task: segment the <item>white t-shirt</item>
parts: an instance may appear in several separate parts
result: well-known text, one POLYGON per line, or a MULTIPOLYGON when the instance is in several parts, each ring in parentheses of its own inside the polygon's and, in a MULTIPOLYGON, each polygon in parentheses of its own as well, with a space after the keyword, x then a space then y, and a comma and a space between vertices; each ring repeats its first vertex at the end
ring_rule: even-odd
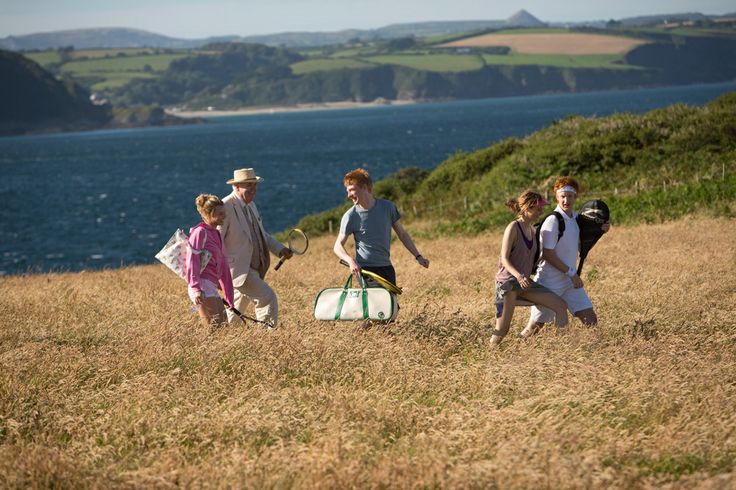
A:
MULTIPOLYGON (((576 219, 577 213, 573 212, 573 216, 569 217, 558 205, 554 210, 562 215, 565 223, 565 230, 558 242, 558 220, 554 215, 550 215, 543 223, 540 230, 540 238, 541 246, 545 249, 554 249, 557 255, 568 267, 576 268, 579 249, 580 238, 580 231, 576 219)), ((563 276, 566 274, 560 271, 545 260, 541 259, 539 264, 538 275, 540 279, 546 277, 551 278, 555 276, 563 276)))

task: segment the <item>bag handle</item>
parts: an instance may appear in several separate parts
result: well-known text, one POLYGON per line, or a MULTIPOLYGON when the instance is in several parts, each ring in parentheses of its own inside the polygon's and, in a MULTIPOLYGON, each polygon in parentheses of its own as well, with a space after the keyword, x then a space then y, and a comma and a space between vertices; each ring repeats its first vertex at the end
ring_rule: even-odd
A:
POLYGON ((205 251, 208 235, 206 228, 204 234, 205 235, 203 244, 201 249, 197 249, 193 247, 190 245, 191 252, 198 255, 203 253, 205 251))
MULTIPOLYGON (((342 291, 338 303, 335 314, 334 320, 339 320, 340 316, 348 291, 352 286, 352 274, 349 274, 348 278, 342 291)), ((363 319, 368 319, 369 314, 368 311, 368 300, 365 281, 361 275, 360 279, 361 287, 361 297, 362 303, 363 319)))
MULTIPOLYGON (((352 284, 353 274, 349 274, 348 278, 342 290, 346 290, 352 287, 352 284)), ((367 284, 365 280, 362 275, 360 277, 359 275, 360 284, 360 288, 365 290, 367 286, 367 284)))

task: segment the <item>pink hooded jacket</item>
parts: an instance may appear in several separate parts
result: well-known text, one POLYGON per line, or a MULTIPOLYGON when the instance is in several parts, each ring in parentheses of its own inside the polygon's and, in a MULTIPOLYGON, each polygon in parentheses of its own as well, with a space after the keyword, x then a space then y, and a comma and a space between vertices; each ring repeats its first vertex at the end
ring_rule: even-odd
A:
POLYGON ((232 279, 222 239, 218 230, 204 223, 200 224, 190 229, 189 244, 191 248, 199 250, 205 248, 211 252, 212 256, 205 269, 200 273, 202 255, 189 252, 186 259, 186 277, 188 285, 196 291, 201 291, 200 279, 206 279, 216 284, 218 283, 227 303, 232 306, 234 293, 232 279))

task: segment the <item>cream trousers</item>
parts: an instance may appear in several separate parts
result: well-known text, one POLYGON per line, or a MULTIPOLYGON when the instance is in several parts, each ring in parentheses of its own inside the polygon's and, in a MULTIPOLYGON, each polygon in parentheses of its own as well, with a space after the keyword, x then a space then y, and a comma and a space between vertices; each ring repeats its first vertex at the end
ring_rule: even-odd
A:
MULTIPOLYGON (((272 321, 275 328, 278 320, 278 300, 276 295, 272 288, 262 279, 257 271, 251 268, 244 284, 238 288, 234 288, 234 306, 244 314, 250 302, 254 302, 256 318, 261 321, 272 321)), ((229 322, 240 321, 228 308, 227 312, 229 322)))

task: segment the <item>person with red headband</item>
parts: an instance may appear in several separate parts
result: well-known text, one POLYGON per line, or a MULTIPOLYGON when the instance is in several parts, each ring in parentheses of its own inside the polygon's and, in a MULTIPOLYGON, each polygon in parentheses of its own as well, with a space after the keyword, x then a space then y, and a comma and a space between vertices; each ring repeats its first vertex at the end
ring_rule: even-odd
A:
MULTIPOLYGON (((580 231, 573 208, 580 189, 579 183, 573 177, 566 176, 556 179, 553 189, 557 206, 555 210, 564 221, 564 231, 560 236, 558 219, 553 213, 545 219, 540 228, 540 245, 542 249, 541 257, 536 273, 536 281, 561 297, 565 302, 571 313, 587 326, 595 326, 598 320, 593 305, 584 288, 583 282, 576 272, 576 266, 580 245, 580 231)), ((553 312, 544 307, 532 306, 529 323, 521 334, 526 337, 534 334, 552 319, 553 312)), ((610 225, 606 224, 602 227, 604 232, 608 231, 610 225)))
POLYGON ((511 198, 504 204, 517 214, 517 219, 511 222, 505 229, 499 261, 499 269, 496 275, 496 292, 495 296, 496 312, 496 328, 492 333, 491 344, 496 347, 508 333, 517 300, 544 306, 554 311, 557 329, 562 329, 567 326, 568 320, 566 304, 561 298, 545 287, 532 280, 531 276, 535 257, 539 246, 533 225, 540 217, 548 202, 538 193, 526 189, 518 198, 511 198))

